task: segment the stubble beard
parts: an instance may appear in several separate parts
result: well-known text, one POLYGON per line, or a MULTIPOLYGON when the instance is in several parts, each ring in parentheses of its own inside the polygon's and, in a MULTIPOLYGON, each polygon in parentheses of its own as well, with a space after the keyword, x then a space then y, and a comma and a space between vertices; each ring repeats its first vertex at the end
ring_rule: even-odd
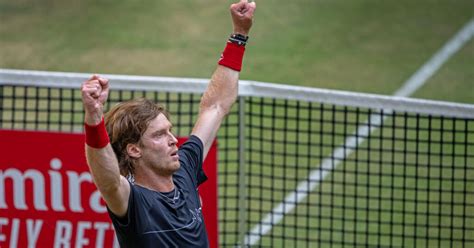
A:
POLYGON ((168 164, 164 167, 160 168, 158 168, 159 173, 165 175, 172 175, 180 169, 180 165, 179 161, 174 161, 168 164))

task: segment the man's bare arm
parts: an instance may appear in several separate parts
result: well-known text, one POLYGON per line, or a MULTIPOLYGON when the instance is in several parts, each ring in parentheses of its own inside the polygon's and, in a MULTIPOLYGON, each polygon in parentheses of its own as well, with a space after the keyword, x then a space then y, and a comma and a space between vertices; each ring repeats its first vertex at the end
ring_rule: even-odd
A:
MULTIPOLYGON (((110 210, 117 216, 124 216, 127 211, 130 192, 130 186, 125 177, 121 176, 117 159, 109 142, 105 147, 97 148, 92 147, 86 144, 86 154, 87 162, 95 184, 101 193, 110 210)), ((109 88, 108 80, 94 75, 90 79, 83 83, 81 88, 83 104, 85 112, 85 124, 91 126, 95 126, 101 123, 103 116, 103 108, 108 96, 109 88)))
MULTIPOLYGON (((205 158, 217 134, 217 132, 225 116, 229 113, 231 108, 237 97, 238 91, 238 87, 239 71, 220 65, 218 65, 211 78, 211 80, 201 100, 199 117, 193 129, 192 134, 197 136, 204 142, 204 149, 203 158, 205 158)), ((255 2, 250 3, 246 0, 242 0, 238 3, 230 5, 230 9, 233 23, 233 32, 247 36, 252 25, 254 11, 256 7, 255 2)))
POLYGON ((219 65, 213 74, 209 85, 201 100, 199 117, 193 129, 192 134, 197 136, 204 142, 204 147, 203 158, 205 158, 217 134, 217 132, 224 118, 229 112, 236 99, 238 90, 238 80, 239 72, 223 66, 219 65))

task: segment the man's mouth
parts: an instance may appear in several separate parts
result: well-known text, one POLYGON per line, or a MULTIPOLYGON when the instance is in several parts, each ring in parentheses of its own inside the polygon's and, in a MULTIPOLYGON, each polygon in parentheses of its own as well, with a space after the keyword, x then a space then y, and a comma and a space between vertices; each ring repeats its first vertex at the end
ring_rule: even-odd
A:
POLYGON ((170 154, 171 156, 172 157, 178 159, 179 157, 177 149, 176 151, 175 151, 170 154))

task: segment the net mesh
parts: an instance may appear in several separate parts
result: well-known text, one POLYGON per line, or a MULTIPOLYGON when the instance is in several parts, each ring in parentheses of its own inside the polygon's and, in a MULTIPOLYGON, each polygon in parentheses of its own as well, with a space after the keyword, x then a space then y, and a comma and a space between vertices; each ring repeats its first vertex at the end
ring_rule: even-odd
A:
POLYGON ((249 98, 247 104, 246 118, 249 128, 246 133, 247 143, 248 224, 250 231, 246 237, 247 244, 275 247, 352 247, 356 246, 447 247, 460 247, 473 245, 474 198, 470 197, 474 192, 474 121, 437 116, 403 113, 392 111, 363 109, 351 107, 257 98, 249 98))
MULTIPOLYGON (((253 246, 286 247, 352 247, 356 246, 449 247, 474 247, 474 147, 474 120, 423 114, 401 112, 261 97, 241 97, 245 111, 242 117, 236 104, 218 133, 219 189, 219 242, 221 247, 239 244, 253 246), (245 183, 244 192, 238 191, 241 179, 245 183), (245 162, 244 168, 238 168, 242 158, 245 162), (238 152, 243 147, 244 155, 238 152), (243 134, 239 127, 243 123, 243 134)), ((83 127, 83 111, 80 89, 11 85, 0 85, 0 129, 41 130, 68 132, 81 132, 83 127)), ((130 98, 145 97, 164 104, 171 113, 177 136, 189 135, 197 114, 200 98, 199 94, 125 90, 111 90, 106 108, 130 98)))

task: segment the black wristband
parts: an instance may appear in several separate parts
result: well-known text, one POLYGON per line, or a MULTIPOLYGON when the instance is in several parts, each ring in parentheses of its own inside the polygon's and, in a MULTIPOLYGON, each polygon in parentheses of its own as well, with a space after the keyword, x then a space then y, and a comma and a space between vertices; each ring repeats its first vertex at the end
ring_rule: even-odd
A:
POLYGON ((249 37, 247 36, 241 35, 243 34, 234 33, 233 35, 232 33, 229 39, 229 42, 236 44, 240 46, 245 46, 249 37))

